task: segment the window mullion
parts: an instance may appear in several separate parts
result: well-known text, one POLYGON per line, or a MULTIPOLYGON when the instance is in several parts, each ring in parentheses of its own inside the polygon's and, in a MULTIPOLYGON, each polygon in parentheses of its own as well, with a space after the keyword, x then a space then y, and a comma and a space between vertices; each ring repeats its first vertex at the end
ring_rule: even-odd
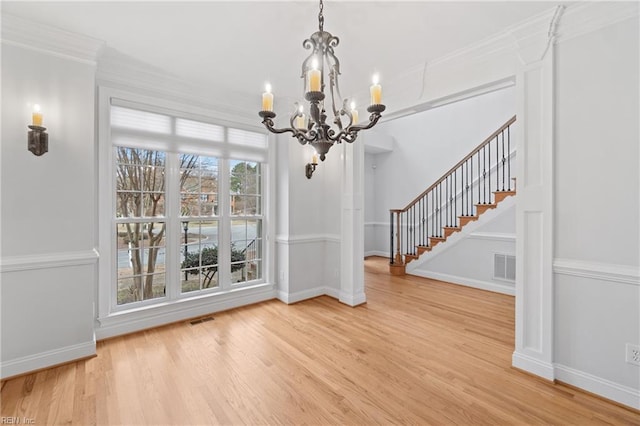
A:
POLYGON ((181 228, 180 215, 180 196, 179 173, 179 163, 178 154, 174 153, 167 153, 166 184, 165 194, 167 203, 167 224, 166 247, 166 257, 165 261, 167 278, 166 279, 166 295, 167 299, 173 300, 178 298, 180 294, 180 268, 179 237, 181 228))
POLYGON ((219 214, 220 218, 219 227, 218 255, 219 271, 219 283, 222 290, 231 288, 231 274, 229 266, 231 262, 231 231, 230 208, 229 203, 230 199, 229 192, 230 183, 229 174, 229 163, 227 159, 221 159, 219 170, 219 214))

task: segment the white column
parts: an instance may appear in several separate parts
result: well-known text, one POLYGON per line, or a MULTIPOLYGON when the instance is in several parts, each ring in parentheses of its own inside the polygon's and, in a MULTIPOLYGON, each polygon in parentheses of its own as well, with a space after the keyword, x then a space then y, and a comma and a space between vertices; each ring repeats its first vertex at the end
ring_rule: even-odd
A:
POLYGON ((363 214, 364 194, 364 143, 361 138, 352 143, 342 143, 342 177, 341 188, 342 192, 341 243, 341 261, 340 290, 339 301, 348 305, 354 306, 367 302, 364 290, 364 218, 363 214))
POLYGON ((553 236, 553 213, 554 95, 554 31, 563 8, 558 8, 535 24, 540 26, 537 35, 519 39, 517 34, 513 34, 517 41, 519 60, 516 83, 518 100, 517 117, 518 171, 516 221, 516 335, 515 350, 512 360, 513 366, 549 380, 554 380, 553 357, 553 236))

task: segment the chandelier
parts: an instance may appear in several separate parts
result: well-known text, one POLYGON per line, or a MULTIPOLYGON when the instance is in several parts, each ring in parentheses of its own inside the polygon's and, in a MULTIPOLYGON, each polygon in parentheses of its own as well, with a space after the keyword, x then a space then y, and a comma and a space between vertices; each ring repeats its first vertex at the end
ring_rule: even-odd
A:
MULTIPOLYGON (((273 119, 277 116, 273 109, 273 95, 268 83, 262 97, 262 109, 259 114, 265 127, 271 132, 277 134, 289 132, 303 145, 310 144, 323 162, 328 151, 335 143, 354 142, 359 131, 371 128, 378 122, 385 107, 381 102, 382 89, 376 75, 373 79, 373 84, 370 88, 371 102, 367 110, 370 114, 368 123, 358 124, 358 112, 354 102, 341 96, 338 81, 340 73, 340 64, 333 50, 339 43, 339 39, 328 32, 324 31, 323 0, 320 0, 318 19, 320 29, 303 42, 303 48, 312 50, 311 54, 302 62, 302 73, 304 98, 309 104, 309 118, 306 117, 303 104, 297 102, 289 121, 290 127, 282 128, 275 128, 273 119), (326 96, 330 97, 330 106, 333 117, 333 126, 327 123, 326 96), (328 82, 327 96, 324 94, 328 82)), ((312 163, 307 164, 306 173, 309 179, 317 165, 317 156, 313 155, 312 163)))

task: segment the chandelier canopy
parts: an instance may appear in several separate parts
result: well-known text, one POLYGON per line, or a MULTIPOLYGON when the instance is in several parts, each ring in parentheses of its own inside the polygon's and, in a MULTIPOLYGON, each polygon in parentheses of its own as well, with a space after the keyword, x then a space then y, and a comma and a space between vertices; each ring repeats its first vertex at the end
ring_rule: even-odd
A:
MULTIPOLYGON (((375 75, 373 79, 373 84, 370 88, 371 102, 367 110, 370 114, 368 123, 358 124, 358 112, 354 102, 341 96, 338 81, 340 73, 340 64, 333 50, 339 43, 339 38, 324 30, 323 1, 320 0, 318 19, 320 29, 303 42, 303 48, 312 50, 311 54, 302 62, 303 96, 309 104, 309 118, 307 119, 303 104, 297 102, 289 121, 290 127, 282 128, 274 128, 273 96, 270 85, 266 84, 266 89, 262 97, 262 109, 259 114, 265 127, 271 132, 276 134, 290 132, 302 145, 310 144, 323 162, 327 153, 334 143, 354 142, 359 131, 371 128, 378 122, 385 107, 381 102, 382 89, 375 75), (333 126, 327 123, 327 114, 328 100, 330 96, 330 106, 333 117, 333 126), (328 92, 324 93, 328 82, 328 92)), ((317 162, 314 155, 314 169, 317 162)))

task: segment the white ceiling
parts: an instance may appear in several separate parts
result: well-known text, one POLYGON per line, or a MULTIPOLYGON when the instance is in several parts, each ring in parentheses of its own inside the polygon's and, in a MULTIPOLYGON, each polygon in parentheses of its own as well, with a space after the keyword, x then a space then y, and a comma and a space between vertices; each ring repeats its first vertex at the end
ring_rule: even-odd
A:
MULTIPOLYGON (((302 47, 302 41, 318 29, 318 5, 317 1, 277 2, 264 1, 164 2, 18 2, 2 1, 2 12, 103 40, 109 48, 166 71, 184 80, 211 90, 222 86, 226 91, 259 94, 267 80, 271 82, 275 94, 298 97, 302 87, 300 65, 309 52, 302 47)), ((342 67, 341 87, 344 97, 367 90, 373 72, 379 72, 382 80, 406 69, 440 57, 446 54, 493 35, 532 16, 555 7, 558 3, 534 1, 526 2, 410 2, 388 1, 365 2, 327 1, 324 7, 325 29, 341 39, 336 51, 342 67)))

